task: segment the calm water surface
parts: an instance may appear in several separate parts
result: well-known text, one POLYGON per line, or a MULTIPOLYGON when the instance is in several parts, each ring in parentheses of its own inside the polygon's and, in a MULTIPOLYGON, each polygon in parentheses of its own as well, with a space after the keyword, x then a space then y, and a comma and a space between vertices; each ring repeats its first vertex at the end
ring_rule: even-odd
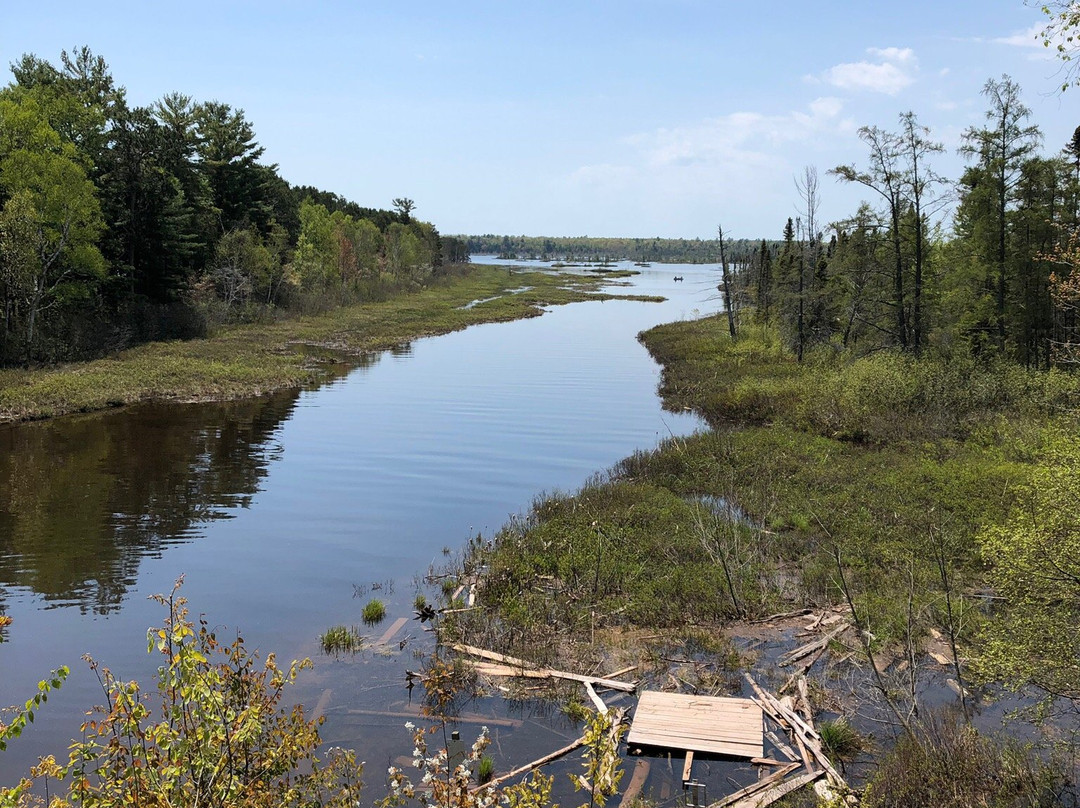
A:
MULTIPOLYGON (((146 595, 167 591, 180 573, 194 613, 204 613, 222 636, 241 628, 250 647, 276 651, 281 659, 311 656, 317 665, 302 681, 297 697, 326 711, 326 740, 358 748, 375 785, 387 763, 410 749, 400 714, 412 708, 402 677, 429 640, 413 620, 394 637, 393 652, 336 660, 320 655, 316 637, 333 623, 355 624, 372 590, 388 604, 388 621, 370 633, 376 637, 399 616, 410 615, 420 577, 478 532, 490 535, 544 490, 576 488, 594 473, 670 434, 686 434, 700 424, 690 415, 663 413, 655 392, 659 370, 635 339, 637 332, 658 323, 699 316, 717 309, 714 268, 656 265, 633 280, 633 291, 667 296, 665 304, 610 301, 561 306, 534 320, 484 326, 426 340, 339 371, 337 378, 315 389, 226 404, 155 405, 0 429, 0 609, 15 619, 0 650, 0 704, 22 702, 48 670, 67 663, 73 676, 26 734, 0 756, 0 782, 8 784, 42 753, 63 754, 86 709, 101 693, 79 656, 90 653, 123 677, 147 681, 157 662, 145 654, 145 631, 162 617, 146 595)), ((513 711, 491 699, 465 708, 493 721, 495 761, 512 765, 550 750, 578 732, 556 718, 513 711)))

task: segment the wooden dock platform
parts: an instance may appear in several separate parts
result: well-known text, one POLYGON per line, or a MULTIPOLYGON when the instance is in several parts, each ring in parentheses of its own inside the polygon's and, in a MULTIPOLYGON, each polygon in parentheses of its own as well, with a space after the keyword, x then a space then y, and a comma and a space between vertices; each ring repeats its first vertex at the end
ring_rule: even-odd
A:
POLYGON ((641 693, 626 743, 748 758, 763 758, 763 710, 752 699, 699 696, 651 691, 641 693))

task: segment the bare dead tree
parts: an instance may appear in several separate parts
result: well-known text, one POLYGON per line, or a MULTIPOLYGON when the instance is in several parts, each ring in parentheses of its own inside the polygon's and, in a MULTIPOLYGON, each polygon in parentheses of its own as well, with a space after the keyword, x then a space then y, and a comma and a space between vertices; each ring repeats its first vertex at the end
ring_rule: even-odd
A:
POLYGON ((737 334, 731 290, 731 284, 728 264, 725 249, 724 237, 722 225, 718 224, 718 235, 720 250, 722 274, 722 290, 724 299, 724 303, 728 321, 730 337, 734 340, 737 338, 737 334))

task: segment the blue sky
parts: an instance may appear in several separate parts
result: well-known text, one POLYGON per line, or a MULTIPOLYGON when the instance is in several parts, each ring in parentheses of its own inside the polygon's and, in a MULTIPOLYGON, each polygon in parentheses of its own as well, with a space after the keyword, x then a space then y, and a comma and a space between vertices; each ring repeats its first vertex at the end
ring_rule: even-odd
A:
POLYGON ((269 159, 288 181, 331 189, 364 205, 388 207, 393 197, 411 196, 419 214, 447 233, 696 237, 712 238, 719 220, 731 237, 777 237, 799 201, 793 179, 811 164, 820 171, 823 221, 852 214, 862 194, 824 174, 836 164, 866 162, 856 129, 863 124, 895 129, 900 112, 912 109, 948 149, 936 168, 955 180, 964 164, 955 154, 962 130, 983 121, 982 87, 989 77, 1013 76, 1046 137, 1045 151, 1057 151, 1080 123, 1080 88, 1058 95, 1059 66, 1034 39, 1043 15, 1022 0, 911 0, 907 3, 666 0, 507 2, 229 2, 4 1, 0 13, 0 62, 5 66, 26 51, 57 62, 60 50, 86 44, 105 58, 134 103, 145 104, 175 90, 244 108, 269 159))

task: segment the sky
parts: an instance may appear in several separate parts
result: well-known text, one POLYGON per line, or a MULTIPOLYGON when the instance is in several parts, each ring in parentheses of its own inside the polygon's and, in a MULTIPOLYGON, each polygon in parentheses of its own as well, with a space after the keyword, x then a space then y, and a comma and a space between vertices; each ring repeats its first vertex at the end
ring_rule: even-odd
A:
POLYGON ((934 164, 938 172, 955 181, 965 165, 956 152, 965 128, 983 125, 987 105, 980 92, 988 79, 1012 76, 1045 137, 1044 154, 1057 153, 1080 123, 1080 87, 1061 94, 1061 66, 1036 38, 1044 18, 1037 5, 1019 0, 909 0, 905 3, 678 0, 427 2, 186 0, 176 3, 50 0, 34 3, 0 0, 0 66, 4 68, 25 52, 59 63, 60 51, 86 45, 105 58, 132 104, 150 104, 172 90, 244 109, 266 154, 287 181, 331 190, 368 207, 389 207, 396 196, 414 199, 417 217, 433 222, 443 234, 565 235, 714 238, 719 223, 730 237, 777 238, 800 203, 795 181, 810 166, 820 173, 821 222, 849 217, 867 194, 826 174, 838 164, 867 165, 867 149, 857 135, 861 125, 896 130, 900 113, 911 110, 947 150, 934 164))

